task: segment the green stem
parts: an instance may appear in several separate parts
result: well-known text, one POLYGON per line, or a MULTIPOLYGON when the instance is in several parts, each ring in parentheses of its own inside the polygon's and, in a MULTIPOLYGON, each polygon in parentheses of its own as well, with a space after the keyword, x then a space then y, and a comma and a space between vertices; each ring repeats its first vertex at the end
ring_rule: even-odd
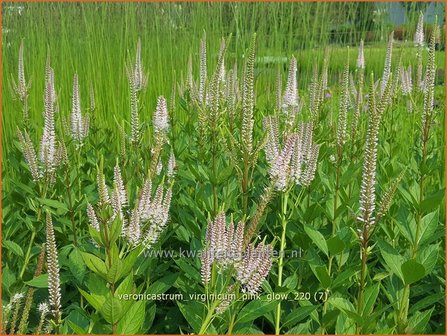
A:
POLYGON ((77 246, 77 235, 76 222, 74 216, 74 212, 72 198, 71 192, 72 192, 70 184, 68 168, 68 166, 66 166, 66 170, 65 174, 66 180, 66 185, 68 196, 69 209, 71 224, 72 224, 73 242, 74 246, 77 246))
POLYGON ((31 238, 29 243, 25 257, 24 263, 21 270, 19 277, 21 280, 23 276, 23 275, 30 260, 30 256, 32 247, 36 236, 36 232, 33 228, 31 238))
POLYGON ((218 203, 217 186, 216 184, 217 180, 217 173, 216 160, 217 150, 216 135, 216 131, 215 127, 213 127, 212 140, 212 165, 213 183, 212 187, 213 193, 213 215, 217 214, 218 203))
POLYGON ((232 335, 234 326, 235 324, 236 314, 234 313, 232 314, 231 315, 228 331, 227 334, 230 335, 232 335))
MULTIPOLYGON (((366 236, 364 236, 364 238, 362 242, 361 251, 361 268, 359 288, 357 300, 357 313, 361 316, 363 311, 364 299, 364 294, 366 274, 367 263, 368 251, 368 240, 366 236)), ((357 325, 357 334, 359 334, 361 329, 361 325, 357 325)), ((363 234, 365 235, 367 234, 366 230, 365 228, 363 234)))
MULTIPOLYGON (((407 325, 408 310, 409 306, 410 287, 409 283, 404 287, 399 307, 397 327, 399 333, 403 333, 407 325)), ((417 209, 416 220, 416 225, 415 240, 411 252, 411 257, 415 258, 417 254, 420 236, 420 230, 422 215, 421 211, 417 209)), ((424 198, 424 175, 421 176, 419 183, 419 205, 421 204, 424 198)), ((427 153, 427 143, 424 137, 422 152, 422 156, 421 165, 425 162, 427 153)))
POLYGON ((198 333, 200 335, 201 335, 205 334, 214 317, 214 312, 220 302, 221 301, 217 300, 215 301, 214 301, 210 308, 209 308, 206 316, 202 323, 201 327, 198 333))
MULTIPOLYGON (((281 220, 282 232, 280 244, 279 260, 278 265, 278 280, 277 284, 279 288, 282 286, 283 271, 284 261, 284 252, 286 245, 286 239, 287 217, 287 206, 289 194, 288 190, 281 195, 282 211, 280 216, 281 220)), ((276 309, 275 330, 275 335, 279 335, 281 327, 280 328, 281 310, 281 301, 277 305, 276 309)))
POLYGON ((242 182, 241 187, 242 185, 242 194, 243 198, 242 202, 243 214, 245 215, 247 214, 248 204, 248 196, 249 176, 249 164, 244 159, 244 168, 242 182))

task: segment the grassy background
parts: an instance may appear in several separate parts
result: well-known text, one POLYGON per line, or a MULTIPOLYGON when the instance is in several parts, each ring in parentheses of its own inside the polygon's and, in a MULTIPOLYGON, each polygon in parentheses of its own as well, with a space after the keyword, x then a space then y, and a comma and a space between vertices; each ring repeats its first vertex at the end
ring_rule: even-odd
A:
MULTIPOLYGON (((3 158, 7 157, 18 120, 22 117, 19 103, 13 100, 10 88, 11 74, 16 78, 18 49, 22 38, 25 44, 24 60, 26 76, 32 83, 29 99, 31 119, 42 123, 45 60, 49 50, 55 75, 61 113, 68 116, 71 106, 71 85, 73 76, 76 71, 80 78, 82 104, 87 107, 88 88, 91 82, 96 94, 98 119, 115 133, 117 120, 129 117, 127 80, 125 72, 125 65, 129 55, 133 55, 137 39, 141 36, 143 65, 149 72, 149 84, 144 97, 145 113, 151 115, 158 95, 170 96, 173 84, 185 77, 189 54, 193 56, 194 72, 198 70, 199 41, 206 30, 208 48, 208 62, 212 65, 216 60, 221 37, 232 33, 233 37, 227 56, 229 64, 243 55, 249 39, 255 30, 258 35, 257 91, 259 100, 273 98, 276 70, 279 65, 285 73, 287 57, 293 54, 298 58, 300 90, 307 87, 314 64, 322 65, 325 44, 331 41, 330 77, 332 84, 338 80, 338 70, 342 69, 347 53, 346 47, 341 47, 338 42, 351 43, 350 62, 354 69, 357 55, 357 41, 366 34, 364 30, 373 29, 369 18, 355 22, 349 27, 342 26, 360 10, 368 14, 372 9, 372 4, 354 3, 350 4, 306 3, 220 3, 212 4, 140 3, 81 3, 19 4, 3 3, 3 93, 2 106, 3 158), (337 22, 343 30, 334 32, 337 22)), ((384 57, 384 43, 368 42, 365 54, 367 71, 382 72, 384 57)), ((397 61, 408 43, 397 42, 393 58, 397 61)), ((445 54, 440 52, 437 56, 438 67, 444 70, 445 54)), ((413 63, 414 54, 405 54, 404 63, 413 63)))
MULTIPOLYGON (((87 238, 86 195, 92 200, 96 194, 95 176, 98 156, 104 155, 110 177, 119 145, 117 121, 130 120, 129 96, 125 65, 130 55, 134 55, 137 38, 141 36, 143 65, 149 72, 149 85, 141 100, 143 104, 140 119, 146 122, 151 119, 158 95, 171 96, 172 86, 184 76, 189 55, 193 55, 194 69, 197 78, 199 41, 205 30, 207 35, 209 70, 216 61, 220 38, 232 33, 233 37, 227 56, 227 68, 236 58, 241 66, 246 46, 253 32, 257 32, 257 103, 255 137, 259 140, 262 132, 262 114, 271 114, 268 102, 274 99, 277 66, 283 70, 283 80, 287 69, 286 58, 293 54, 298 58, 299 87, 304 96, 315 64, 321 66, 326 44, 331 48, 329 85, 334 94, 325 104, 323 113, 326 117, 316 132, 317 142, 322 144, 318 172, 311 192, 299 211, 293 212, 288 238, 306 251, 314 250, 302 228, 302 223, 309 222, 329 238, 334 189, 334 165, 329 159, 335 152, 334 144, 339 94, 338 78, 345 61, 349 44, 351 70, 355 68, 358 40, 370 29, 374 29, 367 20, 358 22, 334 36, 331 31, 369 4, 288 3, 200 4, 175 4, 109 3, 93 4, 42 3, 34 4, 3 4, 3 97, 2 101, 3 183, 3 205, 4 237, 25 246, 29 240, 29 228, 38 227, 42 235, 42 223, 29 208, 35 198, 29 186, 29 174, 18 146, 14 146, 15 128, 21 121, 20 103, 13 100, 9 86, 11 75, 16 77, 18 48, 23 38, 25 45, 25 72, 32 83, 29 100, 32 123, 35 128, 30 133, 36 145, 40 139, 43 122, 44 67, 48 50, 54 67, 60 108, 57 123, 71 111, 72 79, 75 72, 79 73, 82 106, 85 112, 88 105, 88 87, 92 82, 96 95, 95 127, 101 130, 92 135, 83 150, 85 157, 80 174, 75 204, 81 227, 80 238, 87 238)), ((171 227, 160 244, 166 249, 198 247, 211 207, 211 185, 208 181, 209 157, 200 154, 195 145, 196 126, 193 111, 183 109, 178 106, 172 114, 177 124, 171 129, 172 137, 183 137, 174 146, 179 166, 171 211, 171 227)), ((405 97, 400 97, 384 118, 380 141, 378 176, 381 196, 388 182, 406 166, 409 170, 402 183, 402 190, 417 190, 418 163, 415 148, 420 112, 408 114, 405 97)), ((439 255, 435 257, 436 268, 412 290, 413 315, 426 308, 434 309, 428 330, 441 334, 445 332, 445 308, 442 293, 444 286, 444 227, 440 220, 430 242, 436 242, 439 255)), ((425 201, 428 213, 439 207, 439 218, 445 218, 443 196, 445 183, 444 168, 444 115, 440 113, 432 130, 431 147, 434 153, 427 166, 431 167, 425 201)), ((80 298, 77 288, 86 284, 77 282, 78 271, 63 257, 71 253, 70 223, 64 209, 57 209, 58 236, 65 278, 63 304, 68 320, 77 320, 83 310, 76 305, 80 298)), ((399 194, 377 238, 392 242, 403 256, 410 246, 402 237, 399 224, 410 222, 414 205, 399 194)), ((224 153, 218 163, 220 175, 224 176, 219 183, 219 203, 224 205, 228 213, 239 215, 239 183, 233 169, 228 170, 228 158, 224 153)), ((342 177, 342 184, 353 186, 353 197, 345 196, 338 216, 346 229, 352 224, 348 210, 357 209, 362 153, 354 164, 348 163, 342 177)), ((156 333, 176 333, 185 321, 177 306, 171 303, 158 305, 155 322, 150 331, 156 333)), ((155 259, 147 259, 140 269, 139 277, 163 274, 167 271, 180 274, 181 283, 188 283, 188 273, 171 260, 164 260, 158 265, 155 259)), ((385 56, 386 42, 368 41, 365 52, 366 71, 381 74, 385 56)), ((378 307, 388 310, 382 315, 382 333, 388 333, 386 327, 393 319, 393 307, 384 308, 390 300, 387 293, 396 289, 395 277, 389 277, 383 282, 378 307)), ((309 268, 307 259, 297 259, 288 266, 289 277, 299 266, 304 290, 315 291, 319 285, 309 268)), ((415 64, 412 42, 396 41, 393 56, 393 68, 401 56, 404 64, 415 64)), ((265 160, 259 160, 250 202, 253 210, 266 178, 265 160)), ((281 205, 277 199, 265 219, 264 233, 271 237, 278 236, 277 215, 281 205)), ((336 294, 354 301, 355 281, 343 281, 336 294)), ((16 255, 5 251, 5 269, 12 275, 20 265, 16 255)), ((123 167, 125 181, 137 184, 131 159, 123 167)), ((385 272, 384 264, 377 252, 370 263, 374 272, 385 272)), ((55 189, 63 192, 52 196, 63 204, 67 203, 66 188, 61 181, 55 189)), ((435 111, 444 111, 445 86, 438 85, 436 97, 441 103, 435 111)), ((350 255, 350 269, 358 269, 358 252, 356 244, 350 255)), ((443 73, 445 65, 445 52, 437 52, 438 69, 443 73)), ((297 303, 291 302, 283 306, 293 316, 299 308, 297 303)), ((363 140, 366 126, 366 114, 362 114, 360 133, 363 140)), ((77 150, 73 143, 69 149, 73 157, 77 150)), ((88 324, 92 316, 81 316, 88 324)), ((419 109, 423 104, 420 95, 417 102, 419 109)), ((149 150, 145 142, 140 151, 149 150)), ((38 246, 33 246, 33 254, 38 253, 38 246)), ((444 79, 439 75, 438 84, 442 84, 444 79)), ((103 328, 95 331, 104 334, 103 328)))

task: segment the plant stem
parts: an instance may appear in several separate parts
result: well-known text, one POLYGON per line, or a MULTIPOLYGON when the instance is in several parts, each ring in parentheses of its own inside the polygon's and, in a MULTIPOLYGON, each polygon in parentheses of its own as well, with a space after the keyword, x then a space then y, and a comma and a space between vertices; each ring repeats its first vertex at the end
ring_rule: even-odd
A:
POLYGON ((71 224, 72 224, 73 238, 73 243, 77 248, 77 235, 76 224, 74 216, 73 202, 72 201, 71 188, 70 184, 68 166, 66 166, 65 176, 66 180, 66 186, 67 190, 70 216, 71 224))
POLYGON ((234 313, 230 315, 232 316, 231 317, 228 330, 227 334, 230 335, 232 335, 234 326, 235 324, 236 314, 234 313))
POLYGON ((249 177, 249 172, 250 168, 248 162, 245 162, 248 160, 244 160, 244 168, 242 182, 241 184, 242 188, 242 198, 243 196, 242 203, 242 210, 244 215, 248 214, 247 213, 248 205, 248 197, 249 177))
POLYGON ((202 323, 201 327, 198 333, 200 335, 201 335, 205 334, 214 317, 214 312, 216 308, 220 302, 221 301, 218 300, 214 301, 210 308, 209 308, 206 316, 202 323))
POLYGON ((19 278, 22 279, 23 275, 30 260, 30 256, 32 247, 36 236, 36 232, 35 229, 33 229, 29 245, 28 246, 24 261, 24 263, 20 272, 19 278))
MULTIPOLYGON (((280 244, 279 260, 278 265, 278 280, 277 284, 279 288, 282 286, 283 271, 284 261, 284 252, 286 245, 286 238, 287 216, 287 206, 289 194, 289 191, 285 191, 287 192, 282 193, 281 197, 282 209, 280 217, 281 219, 282 232, 280 244)), ((277 305, 276 309, 275 330, 275 335, 279 335, 280 331, 281 307, 281 301, 277 305)))
MULTIPOLYGON (((408 283, 404 287, 400 303, 398 315, 398 322, 397 324, 398 332, 403 333, 405 330, 407 324, 408 310, 409 306, 410 286, 408 283)), ((420 230, 422 215, 421 210, 417 210, 416 219, 416 225, 415 240, 411 250, 411 258, 416 258, 417 252, 419 245, 420 234, 420 230)), ((422 174, 419 181, 419 205, 421 204, 424 198, 424 175, 422 174)), ((421 166, 425 162, 427 153, 426 153, 428 136, 423 138, 421 166)), ((422 171, 422 166, 420 170, 422 171)))
POLYGON ((213 182, 212 186, 213 194, 213 215, 215 216, 217 213, 218 202, 217 187, 216 185, 217 181, 217 173, 216 160, 217 150, 216 135, 216 131, 215 127, 213 127, 212 138, 212 166, 213 182))

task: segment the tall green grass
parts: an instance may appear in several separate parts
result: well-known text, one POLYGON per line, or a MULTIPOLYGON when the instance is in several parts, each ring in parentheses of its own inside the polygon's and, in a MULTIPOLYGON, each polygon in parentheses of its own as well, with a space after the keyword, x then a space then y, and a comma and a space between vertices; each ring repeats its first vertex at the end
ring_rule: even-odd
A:
MULTIPOLYGON (((232 42, 228 49, 227 62, 242 58, 253 31, 258 33, 257 91, 261 94, 259 99, 271 100, 275 78, 278 66, 285 72, 287 57, 293 54, 297 57, 299 66, 299 86, 301 90, 308 86, 314 65, 322 66, 324 50, 320 47, 331 41, 330 78, 332 82, 339 80, 337 74, 341 69, 347 54, 347 47, 340 47, 337 43, 351 43, 351 65, 354 69, 357 50, 355 43, 365 35, 365 31, 377 28, 370 21, 369 15, 374 8, 373 4, 355 3, 350 4, 338 3, 158 3, 56 3, 38 4, 3 3, 3 52, 2 123, 3 159, 7 158, 18 123, 21 117, 20 104, 13 100, 10 88, 11 75, 16 76, 18 48, 23 38, 25 45, 25 73, 32 82, 29 98, 30 118, 42 123, 45 60, 49 53, 55 73, 61 115, 68 115, 71 102, 71 82, 75 71, 79 75, 81 100, 86 103, 90 84, 94 87, 98 109, 95 114, 101 125, 111 130, 114 137, 118 137, 116 122, 129 114, 128 93, 125 65, 134 50, 138 36, 142 41, 142 59, 149 72, 148 88, 143 99, 143 113, 150 114, 154 109, 157 96, 161 94, 169 96, 174 85, 185 77, 189 55, 193 56, 194 72, 198 71, 198 42, 206 30, 210 66, 216 61, 221 37, 233 34, 232 42), (350 27, 335 35, 333 31, 351 21, 350 27)), ((367 72, 380 73, 383 66, 384 46, 370 41, 365 52, 367 72)), ((437 55, 438 68, 444 69, 444 52, 437 55)), ((405 50, 399 51, 399 43, 393 56, 396 63, 405 50)), ((404 62, 413 63, 412 56, 405 55, 404 62)), ((110 146, 116 146, 118 141, 112 142, 110 146)))

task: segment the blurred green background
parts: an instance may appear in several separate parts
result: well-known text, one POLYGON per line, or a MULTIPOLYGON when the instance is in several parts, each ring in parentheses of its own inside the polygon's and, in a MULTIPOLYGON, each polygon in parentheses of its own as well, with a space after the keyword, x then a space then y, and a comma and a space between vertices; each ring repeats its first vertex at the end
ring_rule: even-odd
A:
MULTIPOLYGON (((325 49, 330 48, 330 86, 338 82, 338 72, 342 69, 348 50, 340 45, 351 45, 350 62, 354 69, 359 39, 365 39, 366 71, 380 73, 383 68, 386 38, 394 28, 396 41, 393 57, 395 64, 402 55, 404 64, 413 63, 414 53, 404 53, 413 46, 412 41, 419 11, 424 11, 426 36, 430 33, 435 15, 439 15, 438 20, 444 33, 444 3, 330 3, 99 3, 2 3, 2 56, 3 70, 2 105, 3 159, 7 155, 21 115, 20 104, 13 100, 10 87, 11 75, 16 78, 18 49, 23 38, 25 46, 24 55, 26 78, 32 81, 29 99, 31 119, 42 123, 44 80, 44 71, 47 53, 51 53, 51 62, 54 69, 61 114, 68 115, 71 104, 71 84, 75 71, 79 74, 82 104, 87 106, 88 89, 91 83, 96 94, 98 119, 114 132, 116 121, 129 114, 128 87, 125 69, 126 61, 134 55, 137 38, 141 37, 143 65, 149 73, 149 84, 143 99, 144 111, 151 114, 155 106, 157 95, 169 97, 176 82, 184 81, 189 54, 193 59, 194 73, 198 72, 199 41, 205 31, 208 47, 208 61, 211 68, 216 61, 221 37, 233 34, 227 55, 227 67, 234 61, 242 58, 252 32, 257 32, 257 90, 258 100, 273 98, 276 73, 278 66, 286 73, 287 60, 292 54, 297 56, 299 85, 301 90, 308 85, 314 65, 322 65, 325 49)), ((438 81, 443 82, 445 54, 439 50, 437 57, 439 72, 438 81)), ((444 43, 440 43, 439 49, 444 49, 444 43)))

